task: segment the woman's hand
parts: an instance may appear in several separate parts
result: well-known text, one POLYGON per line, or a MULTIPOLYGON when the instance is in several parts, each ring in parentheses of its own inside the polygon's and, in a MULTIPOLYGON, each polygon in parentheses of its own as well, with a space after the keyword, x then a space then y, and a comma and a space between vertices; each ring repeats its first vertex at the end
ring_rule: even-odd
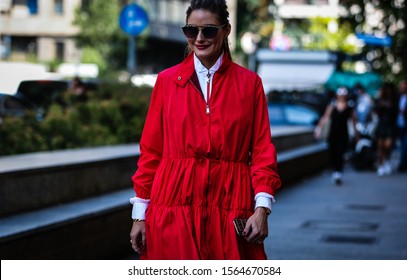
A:
POLYGON ((256 208, 254 213, 247 221, 246 226, 243 232, 243 234, 248 242, 257 243, 262 243, 268 235, 268 224, 267 220, 268 214, 265 208, 261 207, 257 207, 259 208, 256 208))
POLYGON ((130 241, 132 245, 133 250, 139 255, 143 255, 145 248, 145 244, 146 240, 145 235, 146 237, 145 230, 145 221, 134 221, 133 224, 130 234, 130 241))
POLYGON ((315 139, 319 139, 317 140, 321 139, 322 131, 322 129, 318 126, 316 126, 314 130, 314 135, 315 139))

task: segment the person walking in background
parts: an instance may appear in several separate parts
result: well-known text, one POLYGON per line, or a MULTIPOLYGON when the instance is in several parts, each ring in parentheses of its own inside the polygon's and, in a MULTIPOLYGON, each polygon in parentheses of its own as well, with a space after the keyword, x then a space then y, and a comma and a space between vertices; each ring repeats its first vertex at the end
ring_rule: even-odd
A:
POLYGON ((356 84, 355 88, 356 104, 356 109, 355 113, 356 113, 357 122, 361 124, 363 126, 365 126, 371 121, 373 108, 373 101, 371 97, 366 91, 364 87, 360 84, 356 84))
POLYGON ((397 134, 397 128, 396 123, 398 111, 397 97, 397 93, 395 85, 391 83, 384 83, 380 91, 375 110, 378 117, 378 123, 376 131, 377 151, 377 174, 380 176, 392 174, 392 168, 390 160, 395 138, 397 134))
POLYGON ((86 102, 88 99, 86 86, 82 80, 78 77, 76 75, 72 81, 71 85, 71 89, 73 97, 73 100, 79 102, 86 102))
POLYGON ((399 94, 398 113, 397 122, 400 144, 400 159, 398 169, 401 173, 407 171, 407 81, 404 80, 399 83, 399 94))
POLYGON ((267 216, 270 212, 274 194, 281 184, 277 169, 276 153, 271 137, 266 98, 260 76, 232 62, 227 38, 231 31, 225 0, 192 0, 186 12, 186 24, 182 29, 188 43, 189 53, 183 62, 160 73, 155 84, 140 144, 140 156, 137 170, 132 178, 136 197, 132 198, 134 220, 130 235, 130 241, 134 250, 144 259, 266 259, 263 242, 268 234, 267 216), (241 236, 237 235, 233 222, 235 218, 248 219, 241 236))
POLYGON ((333 168, 332 178, 332 182, 337 185, 342 183, 344 164, 344 155, 349 145, 348 120, 351 119, 354 126, 356 126, 356 119, 353 108, 348 105, 348 90, 344 87, 339 87, 336 92, 335 99, 327 106, 324 114, 315 129, 315 137, 320 139, 322 129, 329 121, 328 136, 327 141, 328 141, 332 170, 333 168))

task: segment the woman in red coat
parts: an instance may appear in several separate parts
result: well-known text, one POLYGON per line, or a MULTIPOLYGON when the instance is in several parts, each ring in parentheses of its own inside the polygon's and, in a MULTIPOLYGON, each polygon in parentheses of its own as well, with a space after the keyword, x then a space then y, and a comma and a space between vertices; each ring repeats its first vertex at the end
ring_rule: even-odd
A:
POLYGON ((187 11, 187 22, 183 29, 191 52, 182 63, 160 73, 153 91, 140 145, 140 157, 137 170, 132 178, 136 195, 131 201, 133 205, 133 226, 129 237, 133 248, 143 259, 266 259, 263 242, 268 234, 267 216, 270 212, 274 193, 281 183, 277 173, 276 154, 271 138, 266 99, 260 78, 254 73, 232 62, 227 39, 231 29, 228 19, 229 14, 224 0, 192 0, 187 11), (237 235, 233 222, 234 218, 246 218, 247 222, 242 236, 237 235))

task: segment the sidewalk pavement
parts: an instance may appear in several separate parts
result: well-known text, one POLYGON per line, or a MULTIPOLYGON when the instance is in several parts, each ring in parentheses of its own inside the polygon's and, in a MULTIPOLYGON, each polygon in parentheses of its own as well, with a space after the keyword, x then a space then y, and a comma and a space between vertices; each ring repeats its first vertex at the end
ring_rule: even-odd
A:
POLYGON ((327 171, 318 176, 306 179, 285 189, 282 187, 281 191, 276 194, 276 202, 273 206, 273 212, 269 218, 269 237, 265 242, 266 251, 269 259, 280 260, 401 260, 407 260, 407 173, 398 173, 382 177, 378 177, 375 172, 371 171, 358 172, 347 166, 344 173, 344 182, 340 187, 331 183, 331 174, 327 171))

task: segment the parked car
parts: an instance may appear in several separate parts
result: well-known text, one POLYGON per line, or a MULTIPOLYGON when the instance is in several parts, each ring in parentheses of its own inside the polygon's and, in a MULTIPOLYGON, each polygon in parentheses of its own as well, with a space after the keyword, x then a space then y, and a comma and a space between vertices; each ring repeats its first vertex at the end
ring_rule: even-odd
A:
POLYGON ((0 103, 0 116, 22 116, 29 110, 35 113, 37 120, 42 120, 47 110, 51 104, 56 103, 63 104, 63 93, 67 91, 69 87, 69 81, 49 80, 27 80, 21 82, 19 85, 16 93, 12 95, 3 94, 0 103))
POLYGON ((24 100, 19 97, 15 95, 4 94, 0 93, 0 117, 10 116, 21 117, 26 113, 26 111, 31 109, 31 105, 24 100))
MULTIPOLYGON (((71 82, 63 80, 25 80, 20 83, 16 93, 12 95, 6 94, 0 94, 0 117, 13 116, 21 117, 29 110, 34 112, 38 120, 41 120, 44 116, 50 105, 56 103, 64 106, 65 104, 63 94, 71 88, 71 82)), ((84 89, 87 90, 93 90, 97 87, 95 83, 83 83, 84 89)))
POLYGON ((316 109, 314 109, 305 105, 288 103, 278 102, 272 102, 268 104, 268 110, 270 122, 271 126, 292 125, 313 126, 317 125, 319 119, 319 115, 316 109))
POLYGON ((33 108, 40 108, 45 109, 49 107, 53 103, 58 103, 62 102, 62 94, 67 91, 69 87, 69 83, 67 81, 47 80, 27 80, 21 82, 18 88, 16 95, 22 99, 24 99, 31 104, 33 108))

